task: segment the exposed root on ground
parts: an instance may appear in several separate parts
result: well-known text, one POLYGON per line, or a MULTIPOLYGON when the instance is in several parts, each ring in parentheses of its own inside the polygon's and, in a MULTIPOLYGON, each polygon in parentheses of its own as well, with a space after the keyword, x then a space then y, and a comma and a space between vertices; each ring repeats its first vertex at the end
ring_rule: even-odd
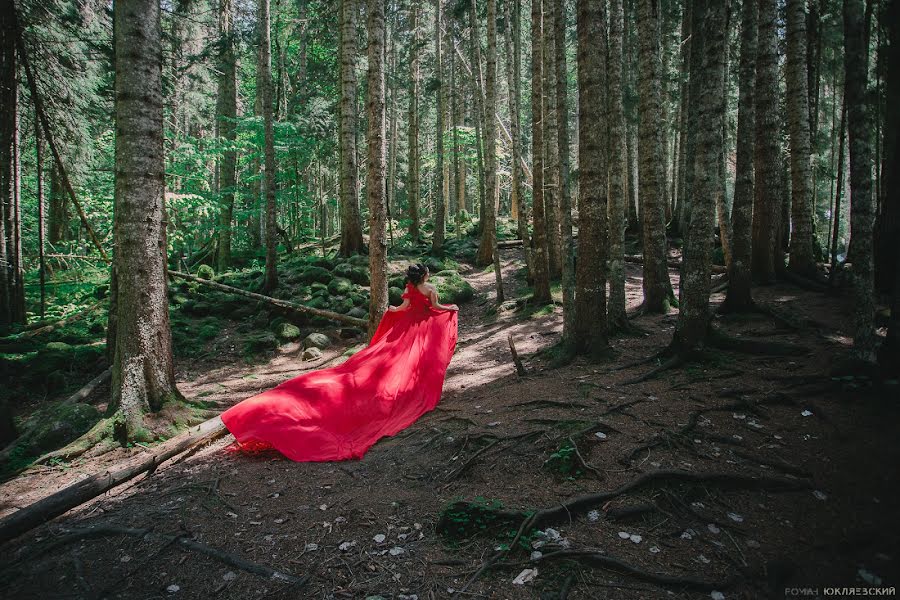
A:
POLYGON ((562 560, 573 560, 587 566, 611 571, 617 573, 626 574, 639 580, 665 587, 672 587, 703 591, 721 590, 729 588, 737 582, 736 576, 726 581, 715 582, 689 577, 649 572, 622 560, 596 550, 561 550, 541 556, 533 562, 540 563, 562 560))
POLYGON ((200 553, 232 567, 260 577, 283 582, 299 588, 309 582, 309 576, 297 576, 246 560, 240 557, 198 542, 182 534, 173 536, 154 532, 150 529, 129 528, 113 525, 101 525, 99 526, 71 529, 55 539, 20 558, 16 564, 31 561, 61 546, 86 540, 124 535, 147 540, 162 542, 164 548, 170 545, 176 545, 183 549, 200 553))

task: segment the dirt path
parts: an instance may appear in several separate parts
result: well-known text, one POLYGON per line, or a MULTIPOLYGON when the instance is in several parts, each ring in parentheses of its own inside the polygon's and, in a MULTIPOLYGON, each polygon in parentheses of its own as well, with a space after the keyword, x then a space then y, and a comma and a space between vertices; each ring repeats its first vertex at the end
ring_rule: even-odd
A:
MULTIPOLYGON (((587 550, 617 559, 645 573, 697 579, 717 585, 724 598, 783 597, 784 586, 864 585, 873 576, 892 586, 900 569, 900 520, 897 509, 897 407, 867 395, 857 382, 833 382, 825 373, 836 350, 846 343, 844 310, 835 300, 780 285, 756 291, 758 299, 795 317, 815 321, 822 330, 788 330, 763 317, 722 320, 718 325, 734 336, 794 342, 809 348, 809 354, 777 358, 724 354, 635 386, 626 383, 652 366, 625 367, 656 352, 670 341, 676 314, 643 317, 636 322, 646 334, 614 340, 615 359, 599 364, 580 362, 553 370, 536 352, 556 343, 561 325, 559 309, 549 314, 492 310, 493 272, 465 272, 479 295, 461 311, 459 344, 439 407, 399 435, 378 443, 363 460, 343 463, 292 463, 275 454, 249 455, 226 452, 227 439, 190 458, 91 503, 3 548, 5 565, 48 545, 68 528, 115 525, 177 535, 287 573, 312 576, 302 592, 279 580, 264 579, 159 538, 110 537, 57 546, 3 573, 0 595, 11 598, 353 598, 418 599, 454 597, 516 528, 453 541, 435 533, 441 511, 453 501, 481 499, 484 505, 515 510, 557 507, 573 496, 609 490, 658 470, 789 480, 808 489, 786 492, 738 489, 728 485, 671 483, 640 488, 591 508, 593 513, 572 512, 527 543, 541 546, 531 563, 528 550, 508 557, 505 566, 482 573, 458 598, 555 598, 568 586, 568 598, 711 598, 711 590, 659 585, 613 570, 548 558, 554 550, 587 550), (512 333, 531 373, 516 378, 505 339, 512 333), (525 586, 512 581, 524 568, 537 568, 537 578, 525 586), (570 437, 579 451, 565 450, 570 437)), ((284 356, 248 371, 226 366, 184 380, 182 389, 226 405, 299 373, 297 362, 284 356)), ((3 484, 0 497, 8 506, 23 502, 31 486, 45 491, 81 475, 54 472, 3 484)), ((515 252, 504 252, 503 265, 508 297, 523 295, 515 252)), ((640 285, 637 270, 629 270, 629 304, 638 304, 640 285)), ((493 523, 482 517, 462 524, 489 532, 493 523)))

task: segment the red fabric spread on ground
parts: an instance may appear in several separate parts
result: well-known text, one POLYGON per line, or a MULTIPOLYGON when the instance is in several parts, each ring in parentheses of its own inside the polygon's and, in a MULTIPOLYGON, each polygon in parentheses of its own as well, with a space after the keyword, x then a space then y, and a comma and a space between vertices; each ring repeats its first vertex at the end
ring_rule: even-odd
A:
POLYGON ((223 413, 221 419, 240 444, 254 450, 271 446, 294 461, 328 461, 360 458, 380 438, 393 435, 407 427, 436 406, 440 399, 445 373, 453 354, 457 340, 457 312, 434 310, 428 298, 410 284, 403 295, 411 305, 404 311, 386 312, 368 347, 357 353, 341 365, 300 375, 272 389, 243 401, 223 413))

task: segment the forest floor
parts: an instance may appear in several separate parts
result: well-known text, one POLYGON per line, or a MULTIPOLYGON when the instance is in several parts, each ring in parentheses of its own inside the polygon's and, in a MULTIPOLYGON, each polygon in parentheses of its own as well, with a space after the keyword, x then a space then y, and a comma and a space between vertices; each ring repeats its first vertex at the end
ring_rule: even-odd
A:
MULTIPOLYGON (((870 393, 864 380, 830 377, 831 364, 849 347, 849 302, 783 284, 754 290, 757 300, 800 325, 798 329, 762 314, 717 319, 718 328, 743 339, 791 342, 808 350, 786 358, 720 352, 642 383, 629 383, 655 366, 646 360, 670 342, 677 314, 649 315, 633 320, 642 332, 614 339, 612 359, 555 366, 553 348, 561 332, 561 311, 508 305, 494 310, 494 273, 466 267, 462 273, 478 292, 474 301, 461 306, 459 342, 438 408, 395 437, 380 441, 362 460, 338 463, 293 463, 272 452, 253 455, 227 450, 231 437, 113 491, 0 548, 0 596, 7 598, 319 598, 323 599, 554 598, 783 598, 786 588, 840 586, 896 585, 900 564, 898 404, 870 393), (297 576, 310 576, 303 586, 261 577, 174 542, 187 538, 239 558, 297 576), (483 566, 509 545, 527 511, 565 507, 485 570, 483 566), (564 504, 573 497, 613 490, 642 476, 647 483, 588 506, 564 504), (149 529, 154 535, 67 536, 75 527, 149 529), (506 336, 512 335, 529 374, 516 376, 506 336), (513 582, 525 569, 537 569, 536 578, 523 585, 513 582), (476 509, 466 512, 456 501, 474 501, 476 509)), ((217 357, 178 365, 179 387, 189 397, 201 397, 223 408, 307 370, 334 364, 350 345, 331 349, 318 362, 300 363, 289 345, 267 363, 248 367, 229 357, 227 330, 217 357)), ((0 486, 0 516, 80 479, 138 458, 147 450, 136 446, 70 466, 41 466, 0 486)), ((519 250, 502 252, 507 298, 525 296, 519 250)), ((640 303, 640 268, 628 265, 629 309, 640 303)))

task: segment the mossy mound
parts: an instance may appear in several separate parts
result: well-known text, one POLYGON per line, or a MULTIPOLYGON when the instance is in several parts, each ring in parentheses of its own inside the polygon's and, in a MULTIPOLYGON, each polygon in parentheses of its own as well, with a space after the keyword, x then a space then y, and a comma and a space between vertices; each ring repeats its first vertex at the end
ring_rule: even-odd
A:
POLYGON ((402 303, 402 298, 403 290, 398 287, 391 286, 388 290, 389 296, 389 303, 394 306, 398 305, 402 303))
POLYGON ((457 271, 449 270, 445 270, 432 275, 429 279, 429 283, 435 286, 441 303, 463 303, 471 300, 474 296, 474 288, 464 279, 460 275, 457 271))
POLYGON ((253 355, 274 350, 278 348, 279 342, 275 334, 266 331, 260 332, 252 333, 245 338, 243 345, 243 350, 246 355, 253 355))
POLYGON ((328 291, 332 294, 341 296, 349 294, 353 290, 354 286, 350 280, 342 277, 336 277, 329 282, 328 287, 328 291))
POLYGON ((93 406, 82 403, 66 403, 60 402, 50 404, 35 411, 25 422, 21 428, 24 433, 17 443, 20 452, 24 455, 31 456, 40 455, 64 445, 76 439, 87 431, 101 419, 100 411, 93 406))
POLYGON ((300 279, 302 282, 310 284, 316 282, 326 284, 332 280, 333 276, 331 272, 324 268, 316 266, 310 266, 303 270, 300 275, 300 279))
POLYGON ((276 334, 279 339, 287 341, 292 341, 298 339, 301 335, 301 331, 297 326, 287 322, 281 322, 275 329, 276 334))

